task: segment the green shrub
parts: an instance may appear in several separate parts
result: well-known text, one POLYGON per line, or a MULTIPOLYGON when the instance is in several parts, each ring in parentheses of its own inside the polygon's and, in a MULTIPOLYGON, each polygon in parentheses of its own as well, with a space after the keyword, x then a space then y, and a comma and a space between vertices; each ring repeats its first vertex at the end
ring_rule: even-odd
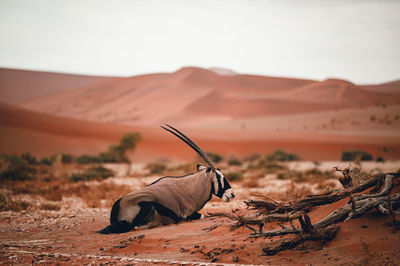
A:
POLYGON ((151 163, 149 164, 148 164, 146 168, 149 169, 151 175, 152 174, 159 174, 163 173, 163 171, 167 169, 167 166, 165 164, 161 163, 151 163))
POLYGON ((37 161, 35 157, 29 152, 26 152, 22 154, 21 157, 23 159, 29 164, 36 164, 37 161))
POLYGON ((272 154, 268 155, 265 156, 266 160, 271 161, 295 161, 300 159, 300 157, 298 155, 286 152, 282 150, 275 150, 272 154))
POLYGON ((225 177, 230 181, 239 181, 243 180, 243 174, 240 172, 230 172, 225 175, 225 177))
POLYGON ((384 159, 380 156, 379 156, 376 158, 376 162, 384 162, 384 159))
POLYGON ((213 162, 218 163, 222 161, 223 159, 224 158, 220 155, 212 152, 206 152, 207 155, 213 162))
POLYGON ((102 180, 112 176, 114 176, 114 172, 108 169, 101 166, 94 166, 96 167, 92 167, 87 170, 83 172, 75 173, 71 175, 70 180, 74 182, 83 181, 98 180, 102 180))
POLYGON ((53 161, 54 160, 50 160, 52 159, 46 157, 42 157, 40 161, 39 160, 39 164, 46 165, 52 165, 53 161))
POLYGON ((373 160, 373 156, 370 154, 364 151, 360 150, 355 150, 353 151, 342 151, 342 155, 341 160, 344 161, 369 161, 373 160))
POLYGON ((257 165, 257 168, 261 169, 265 169, 265 173, 275 173, 275 172, 287 169, 285 166, 269 161, 262 159, 264 160, 260 160, 257 165))
POLYGON ((69 164, 73 162, 74 158, 72 155, 63 153, 61 156, 61 162, 65 164, 69 164))
POLYGON ((113 163, 120 162, 126 163, 130 161, 127 157, 127 153, 131 150, 134 150, 138 142, 142 139, 140 133, 126 133, 121 139, 119 144, 114 144, 109 147, 108 151, 103 152, 98 155, 90 156, 92 155, 82 155, 76 158, 77 164, 103 163, 113 163))
POLYGON ((82 155, 76 158, 77 163, 80 164, 85 164, 96 163, 100 163, 100 159, 96 156, 84 155, 86 154, 82 155))
POLYGON ((0 183, 7 180, 16 181, 20 181, 31 180, 35 178, 36 170, 31 166, 23 159, 14 154, 8 155, 4 154, 0 156, 0 183))

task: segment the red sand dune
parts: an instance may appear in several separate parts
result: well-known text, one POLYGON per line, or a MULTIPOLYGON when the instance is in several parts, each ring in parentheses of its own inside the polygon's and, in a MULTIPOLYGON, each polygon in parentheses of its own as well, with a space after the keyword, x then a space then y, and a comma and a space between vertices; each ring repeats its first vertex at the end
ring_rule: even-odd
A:
POLYGON ((322 82, 307 80, 246 75, 220 75, 210 70, 191 67, 185 67, 173 73, 145 75, 126 78, 120 78, 90 85, 74 90, 60 92, 48 95, 23 103, 22 107, 42 112, 64 116, 95 121, 121 123, 121 124, 155 126, 166 121, 182 126, 195 124, 199 128, 204 121, 216 119, 234 120, 240 118, 251 118, 290 114, 312 113, 343 108, 349 109, 362 106, 392 105, 400 103, 400 95, 396 93, 381 92, 368 90, 346 81, 331 79, 322 82))
MULTIPOLYGON (((7 105, 0 104, 0 152, 13 152, 20 153, 29 151, 37 155, 49 155, 59 152, 66 152, 78 155, 83 153, 94 154, 107 149, 109 145, 116 143, 124 133, 135 131, 142 133, 143 140, 139 145, 133 159, 137 161, 146 161, 161 158, 191 160, 195 157, 195 153, 179 140, 158 127, 134 127, 114 124, 82 121, 68 118, 64 118, 38 113, 7 105)), ((339 160, 342 149, 361 149, 366 150, 376 155, 382 155, 382 148, 386 147, 396 152, 384 155, 394 158, 399 158, 400 142, 397 138, 362 136, 344 137, 340 135, 327 135, 293 132, 282 133, 267 131, 252 131, 240 132, 228 130, 218 130, 182 129, 189 135, 205 150, 213 151, 227 156, 233 154, 241 156, 257 153, 269 153, 276 149, 283 149, 298 153, 302 158, 312 160, 339 160)))
POLYGON ((0 98, 2 102, 15 104, 51 93, 80 87, 86 85, 110 79, 110 77, 92 76, 46 72, 0 68, 0 98))
POLYGON ((192 67, 185 67, 173 73, 161 73, 122 78, 112 78, 77 88, 65 89, 32 99, 20 104, 21 107, 48 114, 42 114, 4 105, 0 107, 1 152, 19 152, 30 151, 44 156, 55 152, 88 153, 93 154, 106 149, 112 143, 116 143, 125 132, 137 130, 145 137, 135 154, 135 159, 146 160, 157 157, 184 159, 191 159, 195 156, 187 147, 160 129, 159 125, 168 123, 184 130, 206 149, 226 155, 234 154, 239 155, 270 152, 277 148, 299 153, 302 158, 316 160, 339 159, 342 149, 363 149, 387 159, 400 157, 400 104, 400 94, 371 91, 346 81, 332 79, 319 81, 234 74, 222 75, 210 70, 192 67), (382 154, 383 147, 390 148, 390 153, 382 154), (370 120, 371 116, 377 121, 370 120))
POLYGON ((393 81, 381 84, 373 85, 366 85, 360 86, 363 88, 367 90, 375 91, 379 92, 392 93, 400 94, 400 80, 396 80, 394 81, 393 81))

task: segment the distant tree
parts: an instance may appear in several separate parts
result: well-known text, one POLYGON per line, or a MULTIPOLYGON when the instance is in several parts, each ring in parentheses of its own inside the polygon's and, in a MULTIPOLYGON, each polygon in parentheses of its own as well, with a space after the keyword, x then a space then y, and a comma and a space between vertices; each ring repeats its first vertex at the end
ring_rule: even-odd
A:
POLYGON ((118 155, 120 156, 121 161, 124 161, 128 163, 128 169, 127 173, 129 176, 131 169, 131 163, 129 159, 129 155, 136 147, 138 142, 142 140, 142 138, 140 134, 135 132, 136 133, 127 133, 122 137, 118 146, 114 147, 115 151, 119 153, 118 155))

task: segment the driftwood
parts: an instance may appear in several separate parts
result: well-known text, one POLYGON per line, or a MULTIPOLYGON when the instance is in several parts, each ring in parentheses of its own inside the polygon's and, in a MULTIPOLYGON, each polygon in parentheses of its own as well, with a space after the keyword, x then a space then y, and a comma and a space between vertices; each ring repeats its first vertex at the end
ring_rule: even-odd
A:
POLYGON ((312 195, 295 202, 279 203, 271 200, 263 201, 258 201, 250 200, 245 202, 249 208, 257 210, 258 214, 254 216, 247 216, 222 213, 208 213, 212 216, 224 216, 236 222, 231 226, 231 230, 244 226, 252 231, 250 238, 269 237, 291 234, 295 236, 290 238, 276 241, 264 248, 263 251, 266 255, 272 255, 282 250, 291 249, 302 243, 312 240, 317 241, 322 245, 334 237, 339 227, 338 223, 344 222, 361 215, 372 209, 376 209, 381 213, 385 215, 390 215, 393 226, 399 226, 395 216, 400 216, 400 212, 396 211, 400 206, 400 193, 389 195, 389 194, 395 183, 395 181, 400 175, 399 173, 387 173, 379 177, 373 178, 356 187, 353 186, 353 182, 348 169, 341 170, 344 177, 340 179, 344 189, 340 191, 318 195, 312 195), (306 212, 316 206, 320 206, 336 202, 347 197, 350 198, 349 202, 344 206, 332 212, 324 218, 316 223, 312 224, 306 212), (269 222, 289 222, 290 227, 286 227, 281 224, 282 229, 263 232, 263 226, 269 222), (353 194, 363 192, 371 187, 370 194, 361 194, 355 195, 353 194), (296 227, 292 221, 299 220, 300 227, 296 227))
MULTIPOLYGON (((361 192, 380 183, 380 179, 384 178, 384 176, 380 176, 382 177, 373 178, 361 185, 357 187, 350 187, 341 191, 328 193, 319 195, 311 195, 294 203, 277 203, 273 202, 249 200, 244 202, 247 206, 254 209, 263 210, 264 214, 275 213, 284 213, 296 211, 301 210, 308 210, 313 207, 333 203, 342 199, 348 197, 353 194, 361 192)), ((391 174, 394 175, 399 175, 397 174, 391 174)))

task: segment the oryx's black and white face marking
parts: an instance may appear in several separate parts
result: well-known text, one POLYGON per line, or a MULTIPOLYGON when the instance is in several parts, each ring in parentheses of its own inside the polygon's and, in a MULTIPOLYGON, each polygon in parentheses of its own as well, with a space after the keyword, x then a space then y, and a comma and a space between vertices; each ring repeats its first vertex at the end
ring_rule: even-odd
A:
MULTIPOLYGON (((229 202, 231 199, 235 197, 235 196, 232 190, 231 186, 220 170, 218 169, 213 170, 212 168, 207 168, 206 172, 208 176, 209 175, 210 175, 212 182, 212 194, 216 195, 217 197, 222 198, 225 202, 229 202)), ((203 167, 198 166, 198 170, 199 170, 203 167)))

